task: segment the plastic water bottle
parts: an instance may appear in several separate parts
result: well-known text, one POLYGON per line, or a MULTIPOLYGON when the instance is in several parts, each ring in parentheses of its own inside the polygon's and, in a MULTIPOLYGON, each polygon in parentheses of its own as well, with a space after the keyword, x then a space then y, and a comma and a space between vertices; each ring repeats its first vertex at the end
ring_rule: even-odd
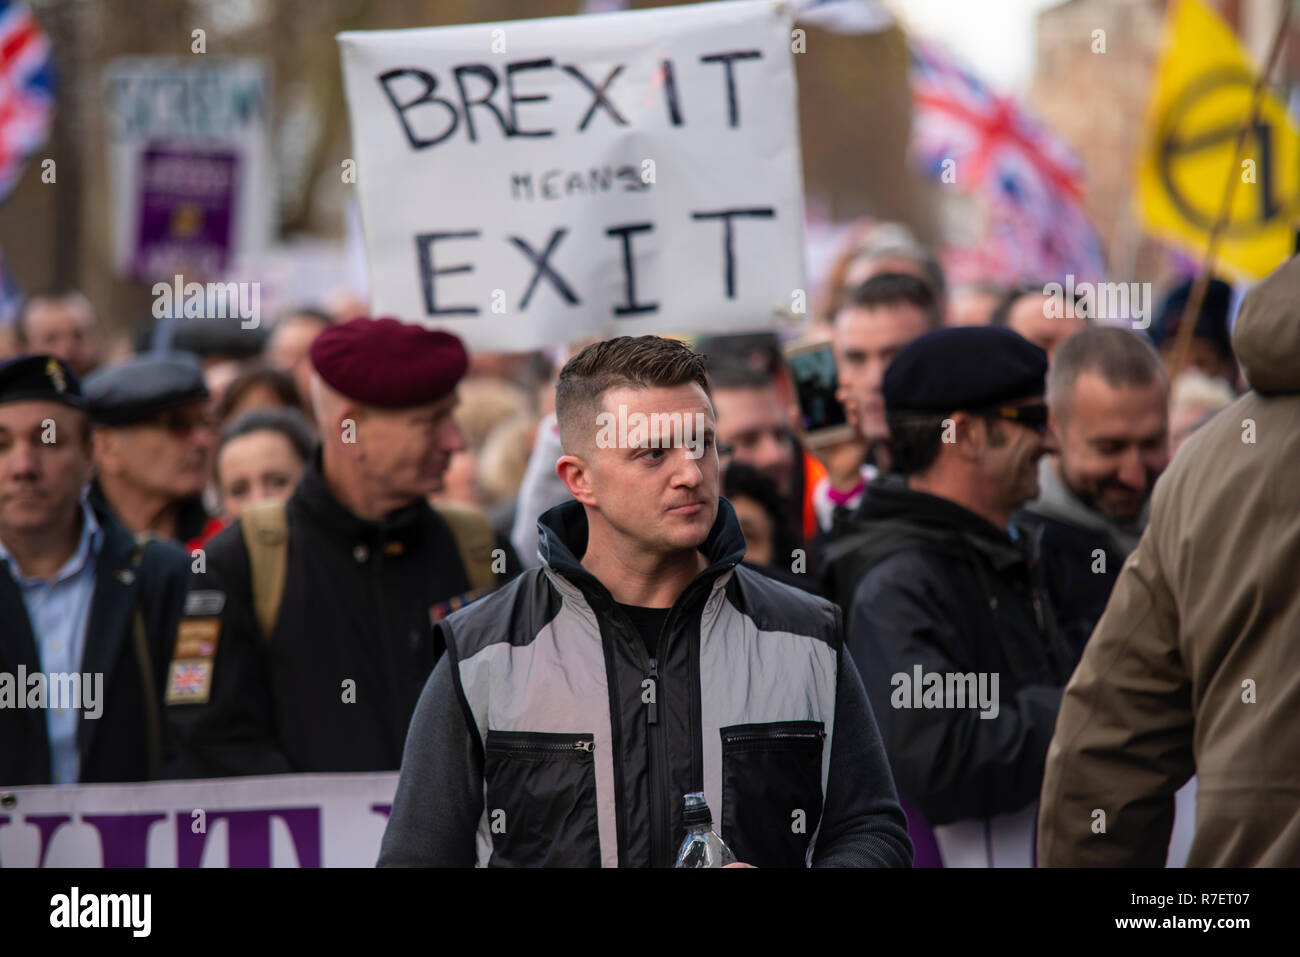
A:
POLYGON ((736 858, 727 845, 712 827, 712 816, 703 792, 685 794, 683 816, 686 829, 686 835, 677 856, 675 868, 719 868, 736 862, 736 858))

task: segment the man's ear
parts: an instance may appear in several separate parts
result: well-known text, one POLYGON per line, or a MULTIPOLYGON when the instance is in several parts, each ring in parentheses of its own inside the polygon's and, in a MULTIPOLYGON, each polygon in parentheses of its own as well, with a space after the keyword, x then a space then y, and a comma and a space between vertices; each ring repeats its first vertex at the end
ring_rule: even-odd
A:
POLYGON ((117 436, 114 429, 96 428, 92 430, 91 441, 90 458, 94 467, 107 474, 114 474, 117 457, 117 436))
POLYGON ((339 402, 329 427, 333 429, 335 438, 347 455, 360 457, 364 454, 360 435, 365 416, 365 409, 351 402, 339 402))
POLYGON ((951 415, 955 440, 952 444, 957 455, 968 462, 980 459, 987 444, 986 422, 981 418, 959 410, 951 415))
POLYGON ((571 496, 583 505, 594 507, 598 506, 591 480, 591 468, 581 457, 566 454, 556 462, 556 473, 564 483, 571 496))

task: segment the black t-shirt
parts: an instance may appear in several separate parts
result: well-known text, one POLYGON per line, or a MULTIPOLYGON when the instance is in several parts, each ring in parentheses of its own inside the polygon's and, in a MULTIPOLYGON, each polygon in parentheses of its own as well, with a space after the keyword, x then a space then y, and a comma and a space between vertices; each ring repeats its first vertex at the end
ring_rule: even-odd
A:
POLYGON ((656 657, 658 637, 667 618, 670 608, 651 608, 618 603, 620 608, 627 614, 639 632, 651 658, 656 657))

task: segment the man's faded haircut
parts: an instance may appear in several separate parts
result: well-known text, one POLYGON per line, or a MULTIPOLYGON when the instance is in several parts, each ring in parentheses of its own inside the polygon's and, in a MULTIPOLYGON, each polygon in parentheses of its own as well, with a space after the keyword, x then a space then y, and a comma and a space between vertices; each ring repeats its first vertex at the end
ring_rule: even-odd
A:
POLYGON ((611 389, 626 387, 642 389, 698 384, 712 400, 704 357, 679 341, 652 335, 634 337, 623 336, 590 344, 568 360, 560 372, 556 386, 555 409, 563 447, 568 454, 582 444, 584 436, 595 436, 604 394, 611 389))
POLYGON ((908 305, 918 310, 924 315, 927 331, 943 326, 943 313, 941 301, 933 286, 925 280, 907 273, 881 273, 859 284, 845 294, 841 309, 856 308, 871 309, 901 305, 908 305))
POLYGON ((1112 388, 1131 386, 1138 388, 1160 383, 1168 395, 1168 378, 1161 359, 1146 337, 1136 331, 1116 326, 1094 326, 1083 329, 1065 340, 1056 352, 1047 376, 1047 402, 1058 419, 1068 416, 1078 377, 1085 372, 1096 372, 1112 388))

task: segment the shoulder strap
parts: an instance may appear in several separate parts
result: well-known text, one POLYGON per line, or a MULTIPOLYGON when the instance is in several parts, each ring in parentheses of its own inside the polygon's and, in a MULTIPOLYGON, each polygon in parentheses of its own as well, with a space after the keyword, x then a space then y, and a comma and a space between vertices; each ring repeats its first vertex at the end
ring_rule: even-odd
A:
MULTIPOLYGON (((132 624, 132 640, 144 694, 146 725, 146 742, 150 780, 156 780, 161 772, 162 742, 162 730, 152 662, 141 601, 144 589, 137 583, 132 624)), ((137 540, 137 545, 132 554, 132 566, 138 575, 149 541, 153 540, 152 535, 137 540)))
POLYGON ((285 504, 273 501, 255 504, 243 510, 239 519, 249 560, 254 609, 264 640, 269 642, 276 623, 286 581, 288 561, 288 525, 285 504))
POLYGON ((460 559, 472 589, 490 589, 496 582, 496 577, 492 569, 493 553, 496 544, 494 532, 486 517, 472 507, 444 504, 436 506, 436 510, 449 525, 455 539, 460 559))

